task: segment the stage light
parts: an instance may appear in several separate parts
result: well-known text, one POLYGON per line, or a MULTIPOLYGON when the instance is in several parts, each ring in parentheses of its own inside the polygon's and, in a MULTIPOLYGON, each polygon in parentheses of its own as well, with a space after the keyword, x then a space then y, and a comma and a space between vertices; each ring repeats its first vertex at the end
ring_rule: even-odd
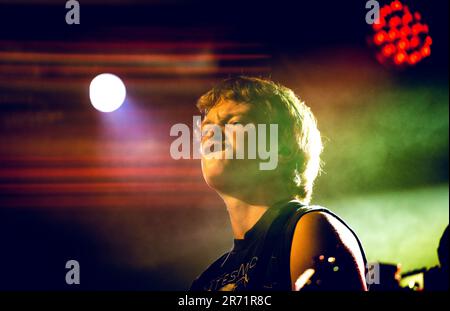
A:
POLYGON ((405 26, 401 28, 400 33, 402 37, 407 37, 411 32, 411 31, 410 27, 406 26, 405 26))
POLYGON ((402 5, 400 2, 401 1, 395 1, 391 3, 391 6, 394 11, 396 11, 401 10, 403 6, 402 5))
POLYGON ((400 40, 398 43, 398 47, 400 50, 404 50, 408 48, 409 48, 409 44, 408 40, 404 39, 400 40))
POLYGON ((386 37, 386 33, 383 31, 376 33, 374 39, 375 44, 380 45, 385 41, 386 37))
POLYGON ((422 56, 425 57, 429 56, 431 52, 430 48, 427 46, 426 46, 422 48, 421 51, 422 56))
POLYGON ((421 19, 421 14, 417 12, 416 13, 415 11, 414 16, 417 21, 420 21, 421 19))
POLYGON ((413 16, 409 13, 405 14, 402 18, 402 20, 403 24, 407 25, 411 22, 413 21, 413 16))
POLYGON ((406 53, 404 52, 399 52, 395 55, 394 60, 394 62, 399 65, 405 62, 405 61, 407 57, 406 53))
POLYGON ((424 29, 422 25, 419 23, 416 24, 412 26, 412 31, 413 35, 417 35, 421 33, 424 29))
POLYGON ((387 5, 386 4, 383 8, 382 6, 380 13, 381 11, 381 16, 386 16, 391 14, 392 12, 391 7, 387 5))
POLYGON ((408 6, 404 5, 400 0, 395 0, 388 4, 384 5, 380 11, 380 20, 382 23, 372 25, 372 28, 374 32, 372 36, 369 40, 370 44, 377 49, 376 57, 379 62, 389 66, 399 67, 414 66, 423 59, 431 55, 432 38, 429 34, 429 27, 424 23, 422 15, 418 12, 411 12, 408 6))
POLYGON ((398 26, 402 23, 402 19, 400 17, 396 16, 395 16, 391 18, 389 22, 389 26, 392 28, 394 28, 398 26))
POLYGON ((396 51, 396 47, 392 44, 387 44, 389 45, 385 45, 382 50, 383 55, 387 57, 391 56, 396 51))
POLYGON ((111 112, 117 110, 123 103, 125 99, 126 95, 126 89, 124 84, 120 78, 115 75, 109 73, 105 73, 96 76, 90 83, 89 92, 90 99, 93 106, 98 110, 102 112, 111 112))
POLYGON ((411 47, 414 48, 415 48, 420 45, 420 41, 419 37, 415 36, 411 38, 410 43, 411 47))
POLYGON ((409 55, 409 57, 408 61, 411 65, 416 64, 419 60, 420 62, 421 56, 418 52, 416 52, 412 53, 414 54, 409 55))
POLYGON ((398 31, 395 29, 391 29, 388 34, 388 36, 391 41, 395 41, 395 40, 398 36, 398 31))

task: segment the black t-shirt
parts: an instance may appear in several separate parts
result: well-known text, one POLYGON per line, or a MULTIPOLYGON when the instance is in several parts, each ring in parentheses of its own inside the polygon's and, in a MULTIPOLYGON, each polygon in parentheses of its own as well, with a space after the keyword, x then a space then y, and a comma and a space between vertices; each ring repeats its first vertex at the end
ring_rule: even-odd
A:
MULTIPOLYGON (((298 221, 304 214, 315 211, 326 212, 336 217, 354 234, 359 244, 358 239, 351 229, 338 217, 323 207, 304 206, 298 201, 293 200, 287 203, 275 205, 267 210, 252 228, 246 232, 244 239, 234 239, 233 249, 223 255, 213 263, 198 277, 194 280, 190 288, 191 291, 233 291, 266 290, 291 291, 290 266, 290 249, 295 228, 298 221)), ((365 260, 363 249, 359 243, 361 251, 365 260)))

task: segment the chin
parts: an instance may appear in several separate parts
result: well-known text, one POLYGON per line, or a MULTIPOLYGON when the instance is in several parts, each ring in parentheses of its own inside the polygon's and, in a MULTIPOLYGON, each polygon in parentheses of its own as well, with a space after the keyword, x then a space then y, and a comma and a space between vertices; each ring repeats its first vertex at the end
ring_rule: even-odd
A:
POLYGON ((232 184, 234 179, 232 177, 229 169, 226 169, 226 160, 214 159, 202 159, 202 168, 203 176, 207 184, 212 188, 218 191, 222 191, 228 188, 232 184))

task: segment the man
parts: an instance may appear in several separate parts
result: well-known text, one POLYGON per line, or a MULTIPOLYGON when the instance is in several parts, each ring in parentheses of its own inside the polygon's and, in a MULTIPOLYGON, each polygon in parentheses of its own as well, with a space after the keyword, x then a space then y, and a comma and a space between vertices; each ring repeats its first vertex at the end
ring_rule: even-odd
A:
MULTIPOLYGON (((224 156, 228 145, 234 154, 246 147, 236 138, 243 127, 239 126, 234 135, 218 135, 209 129, 211 124, 225 131, 227 125, 235 126, 253 124, 277 125, 279 143, 277 152, 278 160, 276 168, 262 170, 260 164, 262 159, 249 157, 242 159, 219 157, 203 152, 202 159, 202 171, 207 184, 218 193, 225 203, 229 215, 234 238, 233 248, 208 267, 191 285, 191 290, 310 290, 318 289, 329 290, 367 290, 365 279, 365 256, 359 240, 350 228, 336 215, 324 208, 307 206, 311 198, 313 183, 320 170, 321 138, 315 119, 309 108, 289 89, 268 80, 249 77, 239 77, 225 80, 202 96, 197 105, 204 116, 202 123, 202 146, 218 137, 225 150, 221 151, 224 156)), ((260 132, 258 127, 257 138, 270 137, 260 132)), ((251 135, 247 135, 245 143, 250 144, 251 135)))

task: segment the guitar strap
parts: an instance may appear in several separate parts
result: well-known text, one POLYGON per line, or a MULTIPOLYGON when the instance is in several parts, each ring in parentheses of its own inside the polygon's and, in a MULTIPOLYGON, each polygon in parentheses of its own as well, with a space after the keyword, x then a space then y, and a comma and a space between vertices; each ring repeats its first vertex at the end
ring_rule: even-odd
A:
POLYGON ((281 207, 275 219, 270 226, 266 234, 264 245, 258 260, 252 283, 251 290, 266 290, 268 289, 263 287, 269 265, 271 261, 274 250, 278 247, 280 242, 283 241, 283 235, 285 235, 285 228, 289 220, 296 213, 299 206, 303 206, 297 201, 291 201, 282 207, 281 207))
POLYGON ((286 232, 288 224, 295 222, 294 226, 302 216, 310 212, 318 211, 327 213, 333 216, 346 226, 355 237, 359 246, 365 265, 365 274, 367 274, 367 260, 361 242, 351 227, 350 227, 338 216, 326 208, 319 206, 306 206, 295 200, 289 202, 281 208, 277 216, 270 226, 266 234, 264 245, 259 257, 253 281, 250 290, 270 290, 270 288, 264 288, 264 283, 271 260, 273 255, 277 249, 281 249, 282 253, 280 256, 278 263, 282 268, 277 271, 282 275, 278 275, 276 279, 281 283, 279 289, 289 291, 291 290, 290 261, 290 253, 292 240, 294 231, 290 232, 286 240, 286 232))

